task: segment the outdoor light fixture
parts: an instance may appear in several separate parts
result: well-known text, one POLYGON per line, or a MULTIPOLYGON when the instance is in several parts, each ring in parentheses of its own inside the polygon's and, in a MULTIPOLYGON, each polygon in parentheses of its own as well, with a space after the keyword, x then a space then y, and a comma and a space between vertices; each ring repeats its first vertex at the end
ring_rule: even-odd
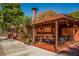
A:
POLYGON ((69 24, 66 25, 69 26, 69 24))
POLYGON ((41 29, 44 27, 40 26, 41 29))
POLYGON ((77 24, 75 24, 74 27, 77 27, 77 24))

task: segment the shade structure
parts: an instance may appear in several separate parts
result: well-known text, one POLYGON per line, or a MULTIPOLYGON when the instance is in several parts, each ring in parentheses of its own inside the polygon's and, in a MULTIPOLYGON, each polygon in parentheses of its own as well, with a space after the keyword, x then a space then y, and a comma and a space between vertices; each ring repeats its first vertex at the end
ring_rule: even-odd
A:
MULTIPOLYGON (((36 31, 35 37, 41 37, 43 41, 43 37, 45 37, 49 36, 49 37, 53 35, 54 32, 55 38, 55 43, 56 49, 57 49, 59 42, 60 37, 64 35, 67 36, 71 36, 70 37, 69 39, 73 39, 74 30, 75 28, 74 26, 75 24, 78 29, 79 25, 79 20, 75 18, 71 17, 67 15, 62 14, 58 14, 56 15, 50 16, 46 18, 39 20, 41 19, 36 19, 33 23, 35 27, 35 33, 36 31), (47 29, 49 27, 52 29, 47 29), (42 26, 42 30, 41 32, 41 28, 42 26), (39 31, 36 30, 37 28, 38 30, 39 31), (47 31, 47 32, 46 33, 46 31, 47 31)), ((66 38, 67 38, 68 37, 66 37, 66 38)), ((47 37, 47 39, 48 39, 48 38, 47 37)))

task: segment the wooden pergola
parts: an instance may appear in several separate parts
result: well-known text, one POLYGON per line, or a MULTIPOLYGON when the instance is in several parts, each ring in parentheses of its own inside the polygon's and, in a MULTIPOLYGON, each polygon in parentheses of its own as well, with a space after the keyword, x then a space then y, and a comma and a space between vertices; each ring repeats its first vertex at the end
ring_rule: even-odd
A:
MULTIPOLYGON (((55 31, 56 35, 55 33, 56 39, 55 37, 56 41, 55 45, 56 47, 56 51, 58 47, 59 34, 60 36, 59 32, 60 28, 60 24, 62 27, 66 27, 65 26, 73 28, 72 36, 72 40, 75 33, 75 27, 78 27, 79 25, 79 20, 69 16, 62 14, 58 14, 53 16, 52 16, 42 19, 43 20, 36 19, 33 23, 35 26, 35 28, 46 26, 52 25, 50 26, 55 27, 55 31)), ((34 34, 34 36, 35 36, 35 35, 34 34)))

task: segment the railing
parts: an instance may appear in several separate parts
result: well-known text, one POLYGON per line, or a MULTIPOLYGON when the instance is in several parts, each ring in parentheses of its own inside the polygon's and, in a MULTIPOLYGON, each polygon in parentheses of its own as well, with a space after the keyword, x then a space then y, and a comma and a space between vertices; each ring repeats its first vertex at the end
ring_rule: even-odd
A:
MULTIPOLYGON (((42 42, 49 44, 55 45, 56 40, 55 42, 55 35, 54 37, 50 39, 51 38, 42 38, 42 42)), ((65 42, 70 40, 71 36, 67 35, 62 35, 64 36, 60 36, 59 39, 59 44, 63 44, 65 42)), ((36 42, 39 42, 41 39, 40 35, 39 37, 38 35, 35 39, 36 42)))
POLYGON ((37 34, 52 34, 52 32, 37 32, 37 34))

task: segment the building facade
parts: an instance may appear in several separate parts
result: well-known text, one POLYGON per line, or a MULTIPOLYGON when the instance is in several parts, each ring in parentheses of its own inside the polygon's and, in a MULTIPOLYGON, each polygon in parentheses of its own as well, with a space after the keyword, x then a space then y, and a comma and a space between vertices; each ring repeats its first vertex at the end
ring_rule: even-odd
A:
MULTIPOLYGON (((33 37, 35 37, 35 42, 46 42, 46 41, 50 43, 51 44, 53 44, 54 43, 57 49, 59 43, 63 43, 62 42, 74 40, 75 41, 79 41, 79 20, 74 18, 67 15, 61 14, 57 14, 53 16, 50 16, 41 20, 35 18, 33 22, 34 28, 34 32, 33 37)), ((35 11, 36 11, 36 9, 32 10, 35 11)))

